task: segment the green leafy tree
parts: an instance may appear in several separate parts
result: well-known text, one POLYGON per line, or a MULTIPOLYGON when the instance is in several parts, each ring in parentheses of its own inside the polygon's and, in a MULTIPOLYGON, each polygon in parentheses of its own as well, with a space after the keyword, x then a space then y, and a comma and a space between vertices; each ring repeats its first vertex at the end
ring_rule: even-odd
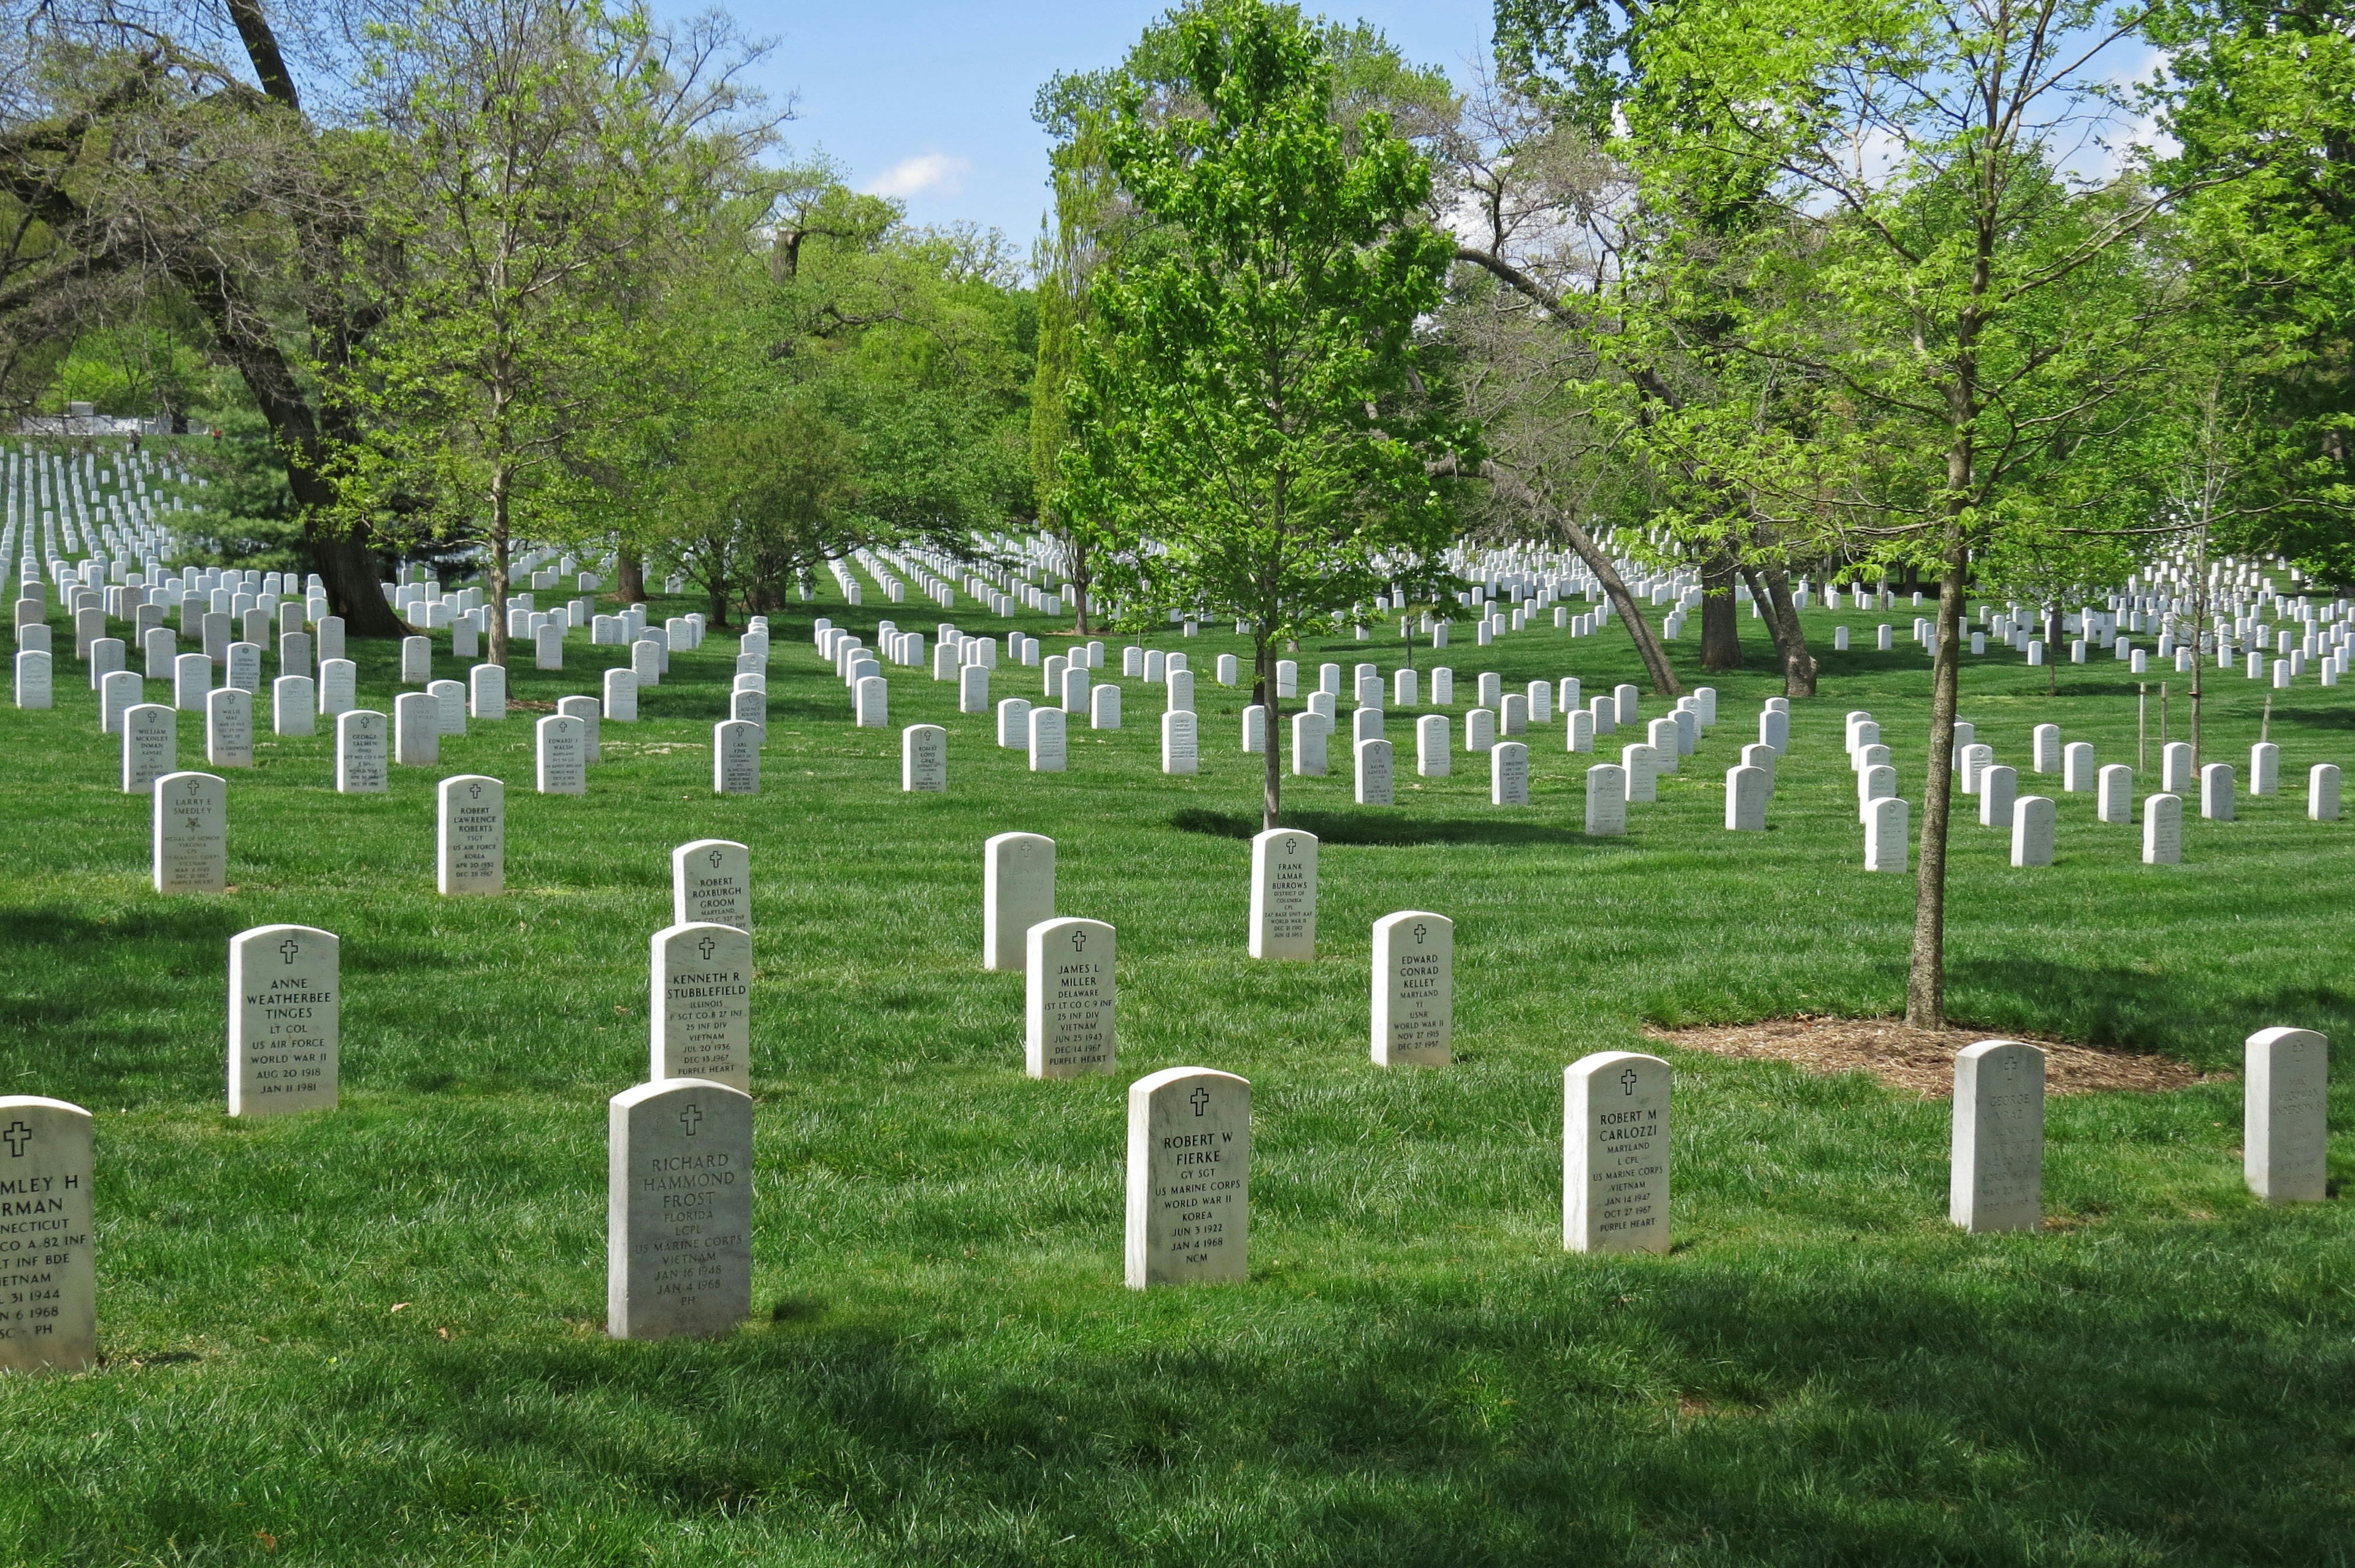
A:
POLYGON ((2062 505, 2056 477, 2117 437, 2124 411, 2164 377, 2185 292, 2153 244, 2153 229, 2182 192, 2154 187, 2136 175, 2072 176, 2066 166, 2112 114, 2099 50, 2130 35, 2136 17, 2111 17, 2096 4, 1870 5, 1828 10, 1791 1, 1678 0, 1632 37, 1636 90, 1623 101, 1646 199, 1676 219, 1665 259, 1680 266, 1675 283, 1716 312, 1713 351, 1756 379, 1771 369, 1794 416, 1762 421, 1731 402, 1687 410, 1668 421, 1668 437, 1786 528, 1818 528, 1827 551, 1919 569, 1939 590, 1907 1020, 1920 1027, 1944 1023, 1946 858, 1962 619, 1974 560, 2050 531, 2100 532, 2148 526, 2102 505, 2062 505), (1738 235, 1708 219, 1714 198, 1754 193, 1760 220, 1738 235))
POLYGON ((643 10, 610 14, 584 0, 428 0, 400 26, 379 30, 372 66, 381 84, 378 220, 410 257, 409 286, 371 336, 339 393, 364 414, 368 436, 344 452, 346 503, 380 528, 407 528, 480 540, 487 558, 491 661, 505 663, 510 560, 517 539, 560 537, 585 495, 573 456, 641 411, 631 393, 651 294, 662 272, 709 223, 767 127, 738 118, 744 102, 725 63, 669 54, 643 10))
POLYGON ((1346 131, 1333 116, 1335 32, 1257 0, 1235 0, 1177 13, 1167 36, 1193 113, 1151 112, 1146 83, 1130 76, 1116 86, 1105 133, 1108 168, 1153 231, 1094 273, 1070 408, 1075 440, 1063 463, 1078 514, 1129 572, 1121 601, 1140 613, 1180 606, 1251 627, 1258 698, 1269 713, 1263 821, 1279 823, 1282 728, 1273 663, 1280 641, 1358 618, 1379 592, 1399 582, 1422 598, 1444 577, 1435 561, 1454 535, 1454 511, 1433 468, 1473 453, 1472 438, 1420 381, 1417 324, 1438 306, 1455 242, 1423 219, 1430 165, 1374 110, 1346 131))

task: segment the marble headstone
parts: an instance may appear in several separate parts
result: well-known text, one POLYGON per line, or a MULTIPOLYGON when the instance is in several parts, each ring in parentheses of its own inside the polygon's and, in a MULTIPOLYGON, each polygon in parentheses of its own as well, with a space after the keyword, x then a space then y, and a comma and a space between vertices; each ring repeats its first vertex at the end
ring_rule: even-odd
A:
POLYGON ((1447 917, 1427 912, 1405 910, 1376 920, 1372 926, 1371 1059, 1376 1065, 1446 1065, 1452 1061, 1453 955, 1454 924, 1447 917))
POLYGON ((496 778, 480 775, 459 775, 441 780, 437 787, 436 875, 438 891, 444 896, 493 895, 504 892, 504 784, 496 778))
POLYGON ((1279 828, 1262 831, 1252 841, 1249 938, 1249 955, 1262 959, 1309 959, 1314 957, 1316 923, 1318 839, 1302 830, 1279 828))
POLYGON ((1040 835, 1017 832, 996 835, 985 842, 984 933, 984 969, 996 971, 1021 971, 1027 965, 1027 933, 1032 925, 1054 918, 1056 895, 1056 846, 1054 840, 1040 835))
POLYGON ((1129 1086, 1125 1199, 1125 1283, 1133 1290, 1174 1285, 1239 1282, 1246 1279, 1252 1125, 1250 1083, 1238 1076, 1204 1068, 1176 1067, 1150 1074, 1129 1086))
POLYGON ((328 932, 298 924, 275 924, 249 929, 229 939, 228 1115, 248 1116, 336 1108, 339 1094, 340 939, 328 932))
POLYGON ((91 1113, 67 1102, 38 1096, 0 1096, 0 1192, 11 1218, 0 1226, 0 1369, 21 1371, 86 1370, 96 1363, 93 1172, 91 1113))
POLYGON ((753 976, 751 933, 737 927, 709 922, 670 925, 654 933, 651 942, 651 1079, 700 1078, 751 1092, 750 988, 753 976))
POLYGON ((747 1093, 704 1080, 667 1080, 638 1085, 609 1101, 608 1336, 641 1339, 723 1335, 750 1315, 752 1189, 752 1103, 747 1093))
POLYGON ((1563 1246, 1572 1252, 1665 1252, 1668 1250, 1671 1070, 1665 1061, 1645 1053, 1615 1051, 1589 1054, 1564 1069, 1563 1151, 1563 1246))
POLYGON ((2041 1048, 2019 1042, 1986 1040, 1962 1050, 1955 1056, 1950 1179, 1950 1221, 1971 1232, 2041 1229, 2045 1059, 2041 1048))
POLYGON ((1026 1072, 1032 1078, 1061 1078, 1113 1071, 1115 1058, 1115 930, 1103 922, 1067 917, 1035 923, 1026 933, 1026 1072))

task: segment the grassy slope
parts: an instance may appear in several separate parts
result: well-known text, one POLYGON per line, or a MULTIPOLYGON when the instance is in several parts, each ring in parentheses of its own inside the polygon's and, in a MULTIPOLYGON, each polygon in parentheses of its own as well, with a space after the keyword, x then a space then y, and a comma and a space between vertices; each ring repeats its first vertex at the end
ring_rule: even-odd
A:
MULTIPOLYGON (((821 603, 779 616, 764 795, 715 800, 707 750, 733 641, 717 636, 607 739, 586 800, 531 795, 527 716, 474 730, 379 798, 333 795, 329 738, 272 741, 231 787, 231 895, 163 899, 146 891, 146 803, 120 795, 79 667, 61 659, 57 712, 0 711, 0 785, 15 853, 5 895, 5 1081, 99 1111, 102 1373, 0 1383, 0 1562, 1094 1563, 2345 1562, 2354 1532, 2355 1230, 2340 1203, 2265 1213, 2241 1189, 2237 1085, 2053 1103, 2044 1236, 1969 1239, 1945 1224, 1946 1108, 1773 1066, 1678 1055, 1673 1256, 1569 1257, 1558 1251, 1560 1068, 1585 1051, 1638 1045, 1642 1024, 1893 1010, 1901 998, 1912 880, 1863 874, 1840 713, 1878 713, 1919 801, 1927 665, 1920 653, 1826 655, 1825 697, 1801 708, 1765 836, 1722 832, 1722 776, 1774 683, 1759 623, 1742 621, 1751 667, 1717 678, 1724 722, 1618 842, 1580 835, 1581 771, 1553 726, 1532 741, 1533 808, 1488 808, 1485 761, 1421 782, 1399 718, 1401 808, 1355 808, 1345 776, 1285 783, 1296 821, 1326 832, 1319 962, 1253 965, 1241 951, 1257 762, 1234 749, 1241 697, 1209 678, 1221 636, 1195 640, 1204 773, 1157 773, 1158 689, 1130 682, 1125 731, 1074 734, 1069 775, 1034 777, 922 672, 893 671, 893 731, 859 731, 805 636, 814 612, 871 634, 879 611, 821 603), (758 1323, 722 1344, 615 1345, 602 1339, 604 1098, 645 1072, 646 933, 667 921, 667 849, 700 835, 749 841, 757 877, 758 1323), (1234 1069, 1255 1083, 1259 1145, 1250 1286, 1139 1297, 1118 1285, 1124 1084, 1178 1062, 1234 1069), (1121 1070, 1113 1080, 1039 1085, 1020 1077, 1021 980, 977 969, 980 840, 1018 827, 1059 839, 1062 907, 1121 927, 1121 1070), (221 1115, 223 941, 235 929, 289 919, 345 936, 345 1110, 274 1125, 221 1115), (1457 918, 1457 1066, 1382 1073, 1365 1060, 1369 922, 1409 906, 1457 918), (509 780, 509 895, 457 902, 432 895, 432 782, 462 770, 509 780), (897 792, 897 724, 950 727, 951 794, 897 792)), ((2354 760, 2355 695, 2305 685, 2275 713, 2289 794, 2187 828, 2183 868, 2141 867, 2137 829, 2094 823, 2091 796, 2063 796, 2058 865, 2011 870, 2006 834, 1958 824, 1952 908, 1953 1009, 1972 1023, 2130 1042, 2229 1070, 2250 1029, 2296 1022, 2355 1040, 2347 912, 2355 827, 2303 821, 2305 765, 2354 760)), ((2014 657, 1970 664, 1964 712, 2023 774, 2029 726, 2047 719, 2131 763, 2134 684, 2112 663, 2061 669, 2057 700, 2014 657)), ((1438 656, 1471 675, 1636 679, 1624 636, 1572 641, 1549 628, 1438 656)), ((2220 677, 2209 754, 2244 761, 2262 690, 2220 677)), ((519 699, 595 690, 580 646, 572 674, 515 673, 519 699)), ((390 709, 393 648, 361 645, 363 700, 390 709)), ((1036 674, 1001 670, 994 695, 1028 694, 1036 674)))

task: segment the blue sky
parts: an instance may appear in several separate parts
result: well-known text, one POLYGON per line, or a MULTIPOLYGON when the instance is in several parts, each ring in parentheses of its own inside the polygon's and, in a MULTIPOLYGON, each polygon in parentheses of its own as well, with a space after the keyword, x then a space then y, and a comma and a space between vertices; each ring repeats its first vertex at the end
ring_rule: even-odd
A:
MULTIPOLYGON (((761 78, 773 97, 797 99, 797 119, 785 129, 795 154, 823 152, 843 165, 852 186, 903 199, 912 220, 929 225, 969 220, 999 229, 1026 253, 1044 211, 1047 140, 1029 117, 1037 87, 1055 71, 1112 66, 1169 0, 999 0, 995 4, 908 0, 879 5, 863 0, 743 0, 726 6, 747 33, 778 44, 761 78)), ((1491 31, 1492 0, 1366 0, 1362 5, 1331 6, 1327 15, 1379 26, 1410 59, 1443 67, 1461 82, 1487 55, 1491 31)), ((666 10, 702 9, 671 1, 666 10)))

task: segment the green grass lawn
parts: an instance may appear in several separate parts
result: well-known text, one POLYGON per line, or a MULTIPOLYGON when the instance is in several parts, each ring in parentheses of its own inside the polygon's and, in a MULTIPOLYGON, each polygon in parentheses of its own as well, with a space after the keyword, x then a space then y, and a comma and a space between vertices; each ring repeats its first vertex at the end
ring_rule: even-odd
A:
MULTIPOLYGON (((1644 1026, 1900 1008, 1913 880, 1866 873, 1840 716, 1870 708, 1920 802, 1928 663, 1902 635, 1913 611, 1809 615, 1826 666, 1822 696, 1797 709, 1765 835, 1723 832, 1723 777, 1778 682, 1760 622, 1742 621, 1749 667, 1716 677, 1721 723, 1619 840, 1582 836, 1582 770, 1555 723, 1531 738, 1532 807, 1491 809, 1485 758, 1421 781, 1398 715, 1399 808, 1355 807, 1347 773, 1284 783, 1289 820, 1324 834, 1319 960, 1254 965, 1243 951, 1259 759, 1239 752, 1241 693, 1211 679, 1222 635, 1193 639, 1201 774, 1158 773, 1159 688, 1126 682, 1127 729, 1072 731, 1069 773, 1035 776, 926 671, 891 669, 891 730, 864 731, 807 638, 812 615, 932 629, 932 604, 847 610, 829 597, 776 616, 763 795, 715 799, 709 748, 735 644, 717 634, 605 738, 586 799, 531 794, 530 712, 444 741, 442 768, 397 769, 389 796, 332 794, 332 738, 261 739, 255 770, 229 774, 230 894, 163 898, 148 891, 146 799, 123 795, 68 635, 54 712, 0 711, 6 826, 5 1081, 97 1113, 101 1371, 0 1382, 0 1563, 2346 1563, 2355 1552, 2355 1232, 2344 1202, 2265 1211, 2243 1189, 2237 1082, 2051 1104, 2044 1234, 1966 1238, 1945 1222, 1947 1109, 1853 1079, 1677 1051, 1673 1253, 1617 1259, 1560 1251, 1561 1068, 1589 1051, 1645 1048, 1644 1026), (648 933, 669 921, 668 850, 698 836, 749 842, 755 873, 756 1319, 724 1342, 620 1344, 602 1337, 605 1099, 645 1072, 648 933), (1138 1296, 1120 1285, 1124 1085, 1178 1063, 1233 1070, 1253 1082, 1257 1148, 1249 1285, 1138 1296), (1036 1083, 1022 1077, 1022 977, 979 969, 981 841, 1019 828, 1058 839, 1061 908, 1120 928, 1120 1069, 1109 1079, 1036 1083), (343 1109, 242 1125, 223 1115, 225 939, 282 920, 343 936, 343 1109), (1456 1065, 1384 1072, 1368 1063, 1369 923, 1417 906, 1457 921, 1456 1065), (456 901, 432 894, 433 783, 460 771, 508 781, 508 894, 456 901), (898 725, 948 726, 949 794, 898 791, 898 725), (1897 624, 1902 652, 1830 654, 1831 624, 1897 624)), ((1950 906, 1952 1012, 1973 1025, 2152 1049, 2227 1074, 2251 1030, 2292 1023, 2355 1041, 2355 826, 2304 820, 2305 768, 2355 760, 2355 693, 2307 682, 2275 705, 2286 789, 2222 826, 2187 816, 2182 867, 2141 866, 2140 828, 2095 823, 2092 795, 2062 795, 2057 865, 2012 870, 2007 833, 1958 820, 1950 906)), ((1963 713, 2023 776, 2035 722, 2133 763, 2136 682, 2108 658, 2047 677, 2007 653, 1966 664, 1963 713)), ((1573 641, 1549 627, 1416 659, 1458 671, 1457 739, 1474 674, 1636 680, 1623 634, 1573 641)), ((2266 689, 2212 671, 2206 758, 2244 764, 2266 689)), ((512 673, 519 700, 585 692, 623 650, 573 645, 568 674, 512 673)), ((355 643, 364 705, 390 709, 395 647, 355 643)), ((1334 640, 1299 656, 1396 666, 1397 646, 1334 640)), ((1037 696, 1038 673, 1000 667, 992 696, 1037 696)), ((200 723, 182 716, 184 765, 202 766, 200 723)), ((949 619, 1002 633, 967 602, 949 619)))

